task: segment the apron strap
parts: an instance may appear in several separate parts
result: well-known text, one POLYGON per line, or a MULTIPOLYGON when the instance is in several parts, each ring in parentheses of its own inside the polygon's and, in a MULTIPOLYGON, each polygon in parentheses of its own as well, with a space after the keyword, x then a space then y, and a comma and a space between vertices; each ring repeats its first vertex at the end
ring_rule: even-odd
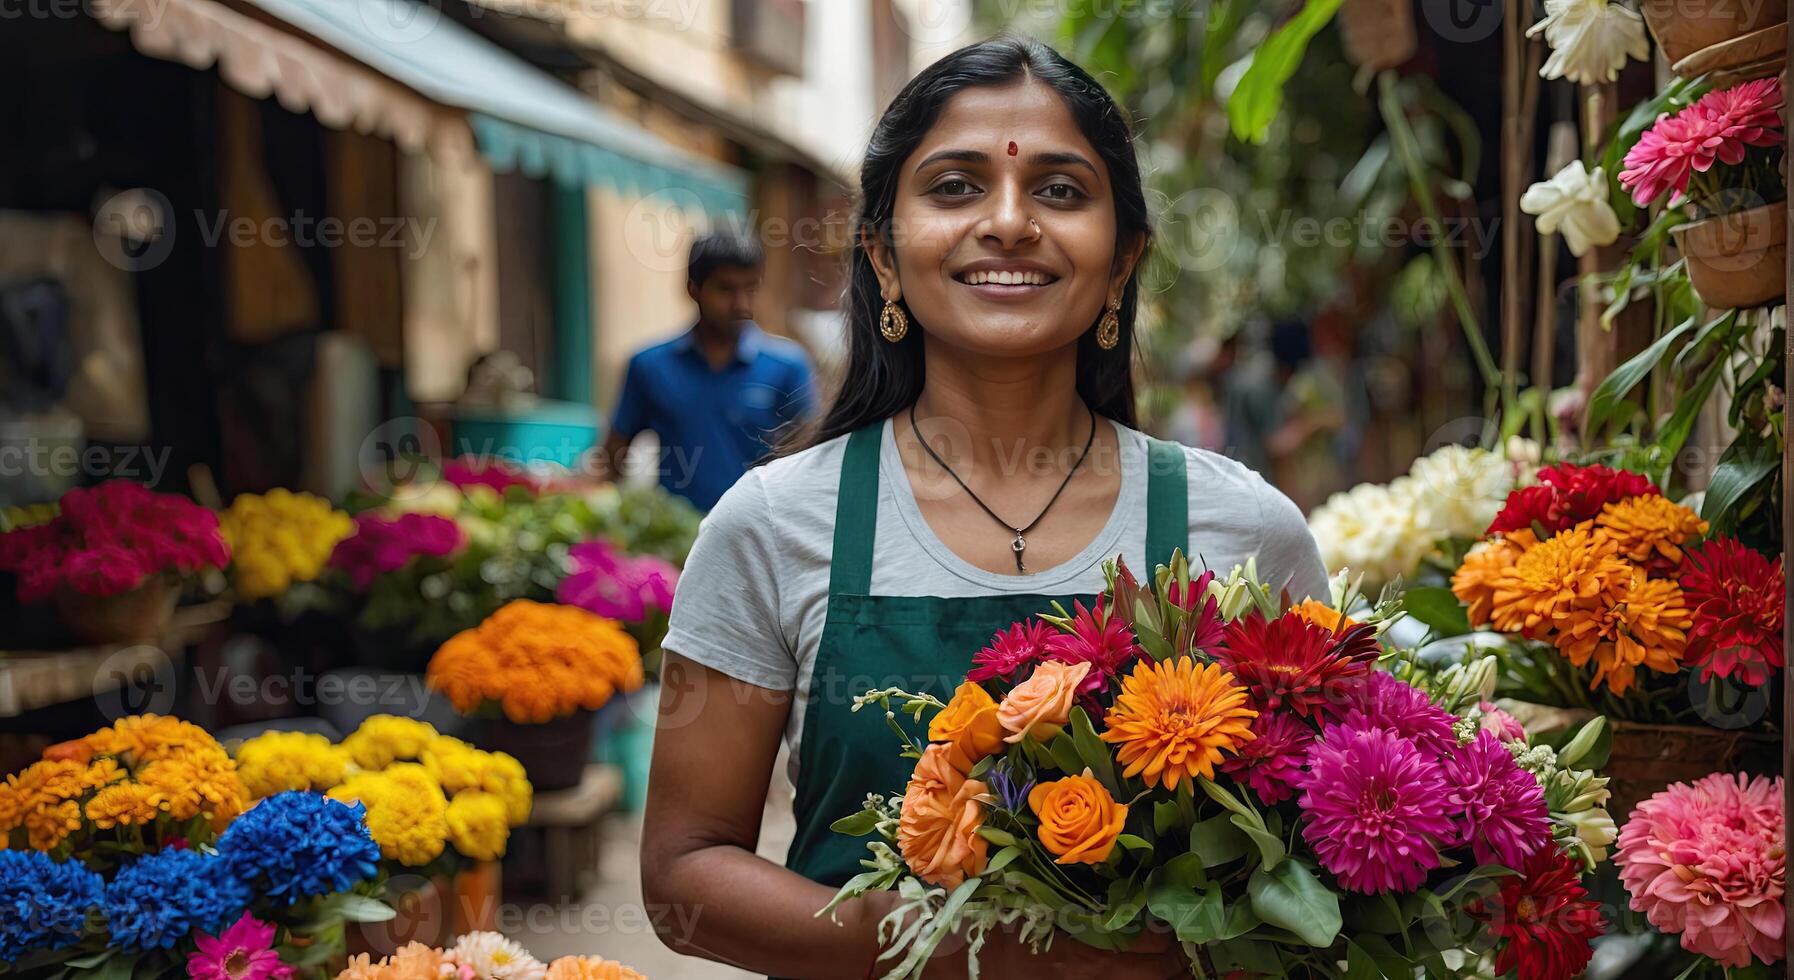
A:
POLYGON ((838 493, 829 590, 830 594, 869 595, 879 492, 879 459, 882 446, 883 421, 859 428, 849 435, 843 460, 838 493))
POLYGON ((1149 580, 1157 564, 1169 564, 1174 550, 1182 549, 1187 558, 1189 550, 1188 494, 1186 469, 1187 457, 1182 446, 1174 442, 1147 437, 1148 468, 1146 554, 1147 568, 1143 570, 1142 581, 1149 580))

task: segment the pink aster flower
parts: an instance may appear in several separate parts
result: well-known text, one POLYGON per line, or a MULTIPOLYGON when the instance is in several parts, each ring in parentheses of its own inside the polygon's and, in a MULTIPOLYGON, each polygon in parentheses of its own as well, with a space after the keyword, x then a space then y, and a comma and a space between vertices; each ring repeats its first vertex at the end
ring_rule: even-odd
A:
POLYGON ((288 980, 294 968, 281 962, 273 947, 274 925, 255 920, 246 910, 239 919, 215 938, 196 931, 195 940, 197 951, 189 956, 187 966, 191 980, 288 980))
POLYGON ((1440 846, 1455 837, 1445 781, 1439 767, 1409 741, 1388 730, 1330 726, 1311 748, 1299 803, 1305 815, 1304 838, 1314 848, 1322 864, 1349 891, 1366 894, 1413 891, 1425 880, 1428 872, 1441 866, 1440 846))
POLYGON ((670 612, 679 569, 663 559, 650 555, 628 556, 602 539, 579 543, 568 550, 572 571, 556 589, 556 602, 581 607, 605 617, 625 622, 641 622, 654 612, 670 612))
POLYGON ((1514 716, 1498 707, 1492 702, 1483 701, 1478 703, 1477 709, 1481 716, 1480 721, 1481 729, 1492 733, 1503 741, 1526 740, 1527 734, 1523 725, 1514 716))
POLYGON ((1677 113, 1660 116, 1626 155, 1619 178, 1622 185, 1633 191, 1633 200, 1643 207, 1672 191, 1677 198, 1685 195, 1692 172, 1707 172, 1717 163, 1735 165, 1743 162, 1748 146, 1773 147, 1783 142, 1779 116, 1783 95, 1778 78, 1765 78, 1709 93, 1677 113))
POLYGON ((1346 689, 1339 714, 1342 723, 1355 729, 1382 728, 1411 741, 1419 748, 1434 757, 1450 754, 1456 747, 1456 738, 1452 731, 1453 717, 1433 703, 1425 693, 1385 672, 1373 670, 1346 689))
POLYGON ((1682 948, 1732 967, 1746 967, 1754 957, 1769 965, 1782 959, 1786 844, 1783 834, 1783 780, 1714 773, 1691 784, 1678 783, 1637 805, 1620 834, 1615 860, 1635 911, 1645 912, 1650 923, 1663 932, 1680 935, 1682 948))
POLYGON ((1485 730, 1469 743, 1458 747, 1442 763, 1446 779, 1449 808, 1459 830, 1458 842, 1469 845, 1477 862, 1519 869, 1538 848, 1551 839, 1544 793, 1535 777, 1518 766, 1514 758, 1496 735, 1485 730))
POLYGON ((1079 602, 1074 602, 1074 615, 1069 631, 1049 635, 1045 641, 1046 659, 1066 663, 1088 663, 1091 669, 1079 687, 1079 695, 1089 695, 1106 687, 1110 679, 1129 661, 1142 653, 1126 623, 1118 616, 1109 615, 1105 607, 1106 596, 1098 596, 1093 608, 1087 609, 1079 602))
POLYGON ((1017 673, 1045 656, 1050 630, 1044 622, 1032 620, 1013 624, 1008 628, 997 632, 988 645, 973 655, 973 668, 967 674, 967 680, 982 683, 995 679, 1012 680, 1017 673))
POLYGON ((1238 754, 1227 758, 1221 766, 1223 772, 1248 785, 1265 805, 1275 805, 1293 797, 1301 778, 1308 751, 1314 740, 1314 731, 1288 711, 1262 712, 1252 723, 1253 740, 1238 747, 1238 754))

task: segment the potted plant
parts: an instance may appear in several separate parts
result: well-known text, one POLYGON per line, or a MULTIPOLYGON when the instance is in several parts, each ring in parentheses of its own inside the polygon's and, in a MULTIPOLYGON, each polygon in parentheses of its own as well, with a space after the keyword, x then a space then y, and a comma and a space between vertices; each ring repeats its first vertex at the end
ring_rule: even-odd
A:
POLYGON ((1697 52, 1774 26, 1779 28, 1787 19, 1787 0, 1641 0, 1640 9, 1650 33, 1668 61, 1673 65, 1697 52))
POLYGON ((1785 186, 1779 168, 1786 140, 1780 117, 1784 96, 1779 78, 1764 78, 1709 92, 1679 111, 1659 116, 1626 154, 1619 180, 1640 207, 1660 202, 1692 219, 1670 229, 1695 290, 1705 305, 1720 309, 1749 307, 1769 302, 1783 295, 1786 251, 1785 186))
POLYGON ((114 480, 70 491, 61 498, 55 518, 0 535, 0 569, 17 575, 17 593, 21 603, 50 602, 66 630, 77 639, 91 644, 150 640, 165 630, 180 594, 183 576, 227 564, 230 555, 215 513, 178 495, 158 493, 130 480, 114 480))

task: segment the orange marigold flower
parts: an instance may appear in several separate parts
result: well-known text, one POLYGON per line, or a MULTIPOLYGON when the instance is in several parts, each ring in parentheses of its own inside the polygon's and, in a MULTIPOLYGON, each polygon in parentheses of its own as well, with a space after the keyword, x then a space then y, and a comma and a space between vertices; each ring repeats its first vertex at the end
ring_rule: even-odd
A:
POLYGON ((56 847, 82 826, 82 807, 77 801, 66 800, 62 802, 41 806, 24 816, 23 824, 27 831, 27 839, 29 846, 37 850, 48 851, 56 847))
POLYGON ((1607 503, 1595 521, 1596 534, 1612 542, 1620 555, 1660 572, 1671 572, 1682 563, 1683 546, 1705 534, 1710 526, 1696 512, 1663 496, 1650 494, 1607 503))
POLYGON ((1565 629, 1587 616, 1589 610, 1613 606, 1628 591, 1633 568, 1615 555, 1613 543, 1595 534, 1591 522, 1585 522, 1526 548, 1513 565, 1494 578, 1489 618, 1497 630, 1543 640, 1553 630, 1565 629))
POLYGON ((96 755, 124 757, 130 766, 142 765, 166 757, 194 752, 215 751, 222 754, 222 749, 211 735, 197 725, 172 717, 145 714, 121 718, 111 726, 86 736, 83 740, 96 755))
POLYGON ((1536 535, 1531 530, 1516 530, 1477 544, 1466 555, 1462 564, 1452 577, 1451 590, 1468 608, 1468 618, 1472 625, 1485 625, 1490 621, 1496 580, 1519 559, 1526 549, 1538 543, 1536 535))
POLYGON ((593 956, 566 956, 555 960, 548 965, 545 980, 647 980, 642 974, 616 961, 612 961, 593 956))
POLYGON ((1124 776, 1141 775, 1148 785, 1175 789, 1179 782, 1201 776, 1212 779, 1216 763, 1254 737, 1250 723, 1258 713, 1247 706, 1248 690, 1218 664, 1198 665, 1194 659, 1185 655, 1174 662, 1141 660, 1123 681, 1122 690, 1107 713, 1102 740, 1120 745, 1116 756, 1126 767, 1124 776))
POLYGON ((167 800, 161 791, 149 786, 130 782, 122 782, 101 789, 87 803, 85 809, 86 816, 97 828, 108 829, 116 826, 148 824, 167 809, 167 800))
POLYGON ((1616 602, 1579 611, 1556 639, 1559 649, 1578 667, 1593 660, 1597 666, 1591 689, 1604 681, 1615 694, 1623 694, 1634 682, 1636 669, 1642 667, 1665 673, 1678 671, 1693 618, 1679 586, 1674 581, 1648 578, 1642 570, 1634 567, 1624 592, 1616 602))
POLYGON ((1312 598, 1290 608, 1292 612, 1308 623, 1339 633, 1359 625, 1355 621, 1321 601, 1312 598))
POLYGON ((469 714, 488 701, 498 704, 508 718, 517 723, 541 723, 584 709, 600 708, 618 690, 633 690, 643 683, 644 675, 638 645, 618 623, 580 608, 518 599, 506 604, 480 624, 447 640, 432 658, 427 669, 428 686, 445 694, 458 711, 469 714))

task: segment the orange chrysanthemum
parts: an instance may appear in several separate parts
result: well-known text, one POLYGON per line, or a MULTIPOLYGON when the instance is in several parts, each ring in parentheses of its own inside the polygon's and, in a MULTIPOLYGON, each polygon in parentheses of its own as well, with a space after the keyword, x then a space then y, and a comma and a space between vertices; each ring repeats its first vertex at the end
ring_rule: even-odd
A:
POLYGON ((1636 669, 1640 667, 1671 674, 1679 668, 1693 619, 1679 586, 1673 581, 1647 578, 1642 569, 1633 568, 1630 580, 1619 602, 1586 611, 1557 637, 1557 646, 1577 667, 1594 660, 1597 670, 1590 687, 1605 681, 1614 693, 1623 694, 1634 682, 1636 669))
POLYGON ((1452 578, 1451 590, 1468 608, 1468 619, 1472 625, 1481 626, 1490 622, 1496 580, 1517 562, 1526 549, 1538 543, 1536 535, 1531 530, 1517 530, 1488 539, 1472 548, 1452 578))
POLYGON ((1357 622, 1346 616, 1340 611, 1332 608, 1322 601, 1310 598, 1291 608, 1291 611, 1308 623, 1339 633, 1357 626, 1357 622))
POLYGON ((1696 512, 1663 496, 1651 494, 1638 496, 1606 504, 1595 522, 1597 535, 1613 543, 1618 554, 1655 571, 1670 572, 1680 566, 1683 556, 1682 547, 1705 534, 1710 526, 1696 512))
POLYGON ((549 964, 546 973, 546 980, 647 980, 642 974, 618 962, 592 956, 567 956, 555 960, 549 964))
POLYGON ((99 791, 85 805, 85 816, 98 828, 107 829, 117 826, 149 824, 167 810, 167 799, 159 790, 138 783, 124 782, 109 786, 99 791))
POLYGON ((427 666, 427 685, 445 694, 458 711, 469 714, 488 701, 498 704, 508 718, 517 723, 542 723, 583 709, 594 709, 606 703, 617 690, 634 690, 644 682, 643 668, 637 644, 618 623, 577 607, 516 599, 475 627, 457 634, 441 646, 427 666))
POLYGON ((41 806, 26 815, 22 822, 27 831, 28 846, 38 850, 47 851, 55 848, 82 826, 82 807, 77 801, 67 800, 57 803, 41 806))
POLYGON ((1615 555, 1613 543, 1595 534, 1591 522, 1585 522, 1526 548, 1513 565, 1495 577, 1490 601, 1490 620, 1498 630, 1544 640, 1552 630, 1566 630, 1594 610, 1609 607, 1620 601, 1631 581, 1632 567, 1615 555))
POLYGON ((1179 782, 1201 776, 1213 779, 1215 765, 1252 738, 1251 721, 1258 713, 1247 706, 1248 690, 1218 664, 1198 665, 1194 659, 1185 655, 1174 662, 1141 660, 1123 681, 1121 692, 1106 715, 1102 740, 1120 745, 1116 756, 1126 767, 1124 776, 1142 775, 1147 785, 1175 789, 1179 782))

